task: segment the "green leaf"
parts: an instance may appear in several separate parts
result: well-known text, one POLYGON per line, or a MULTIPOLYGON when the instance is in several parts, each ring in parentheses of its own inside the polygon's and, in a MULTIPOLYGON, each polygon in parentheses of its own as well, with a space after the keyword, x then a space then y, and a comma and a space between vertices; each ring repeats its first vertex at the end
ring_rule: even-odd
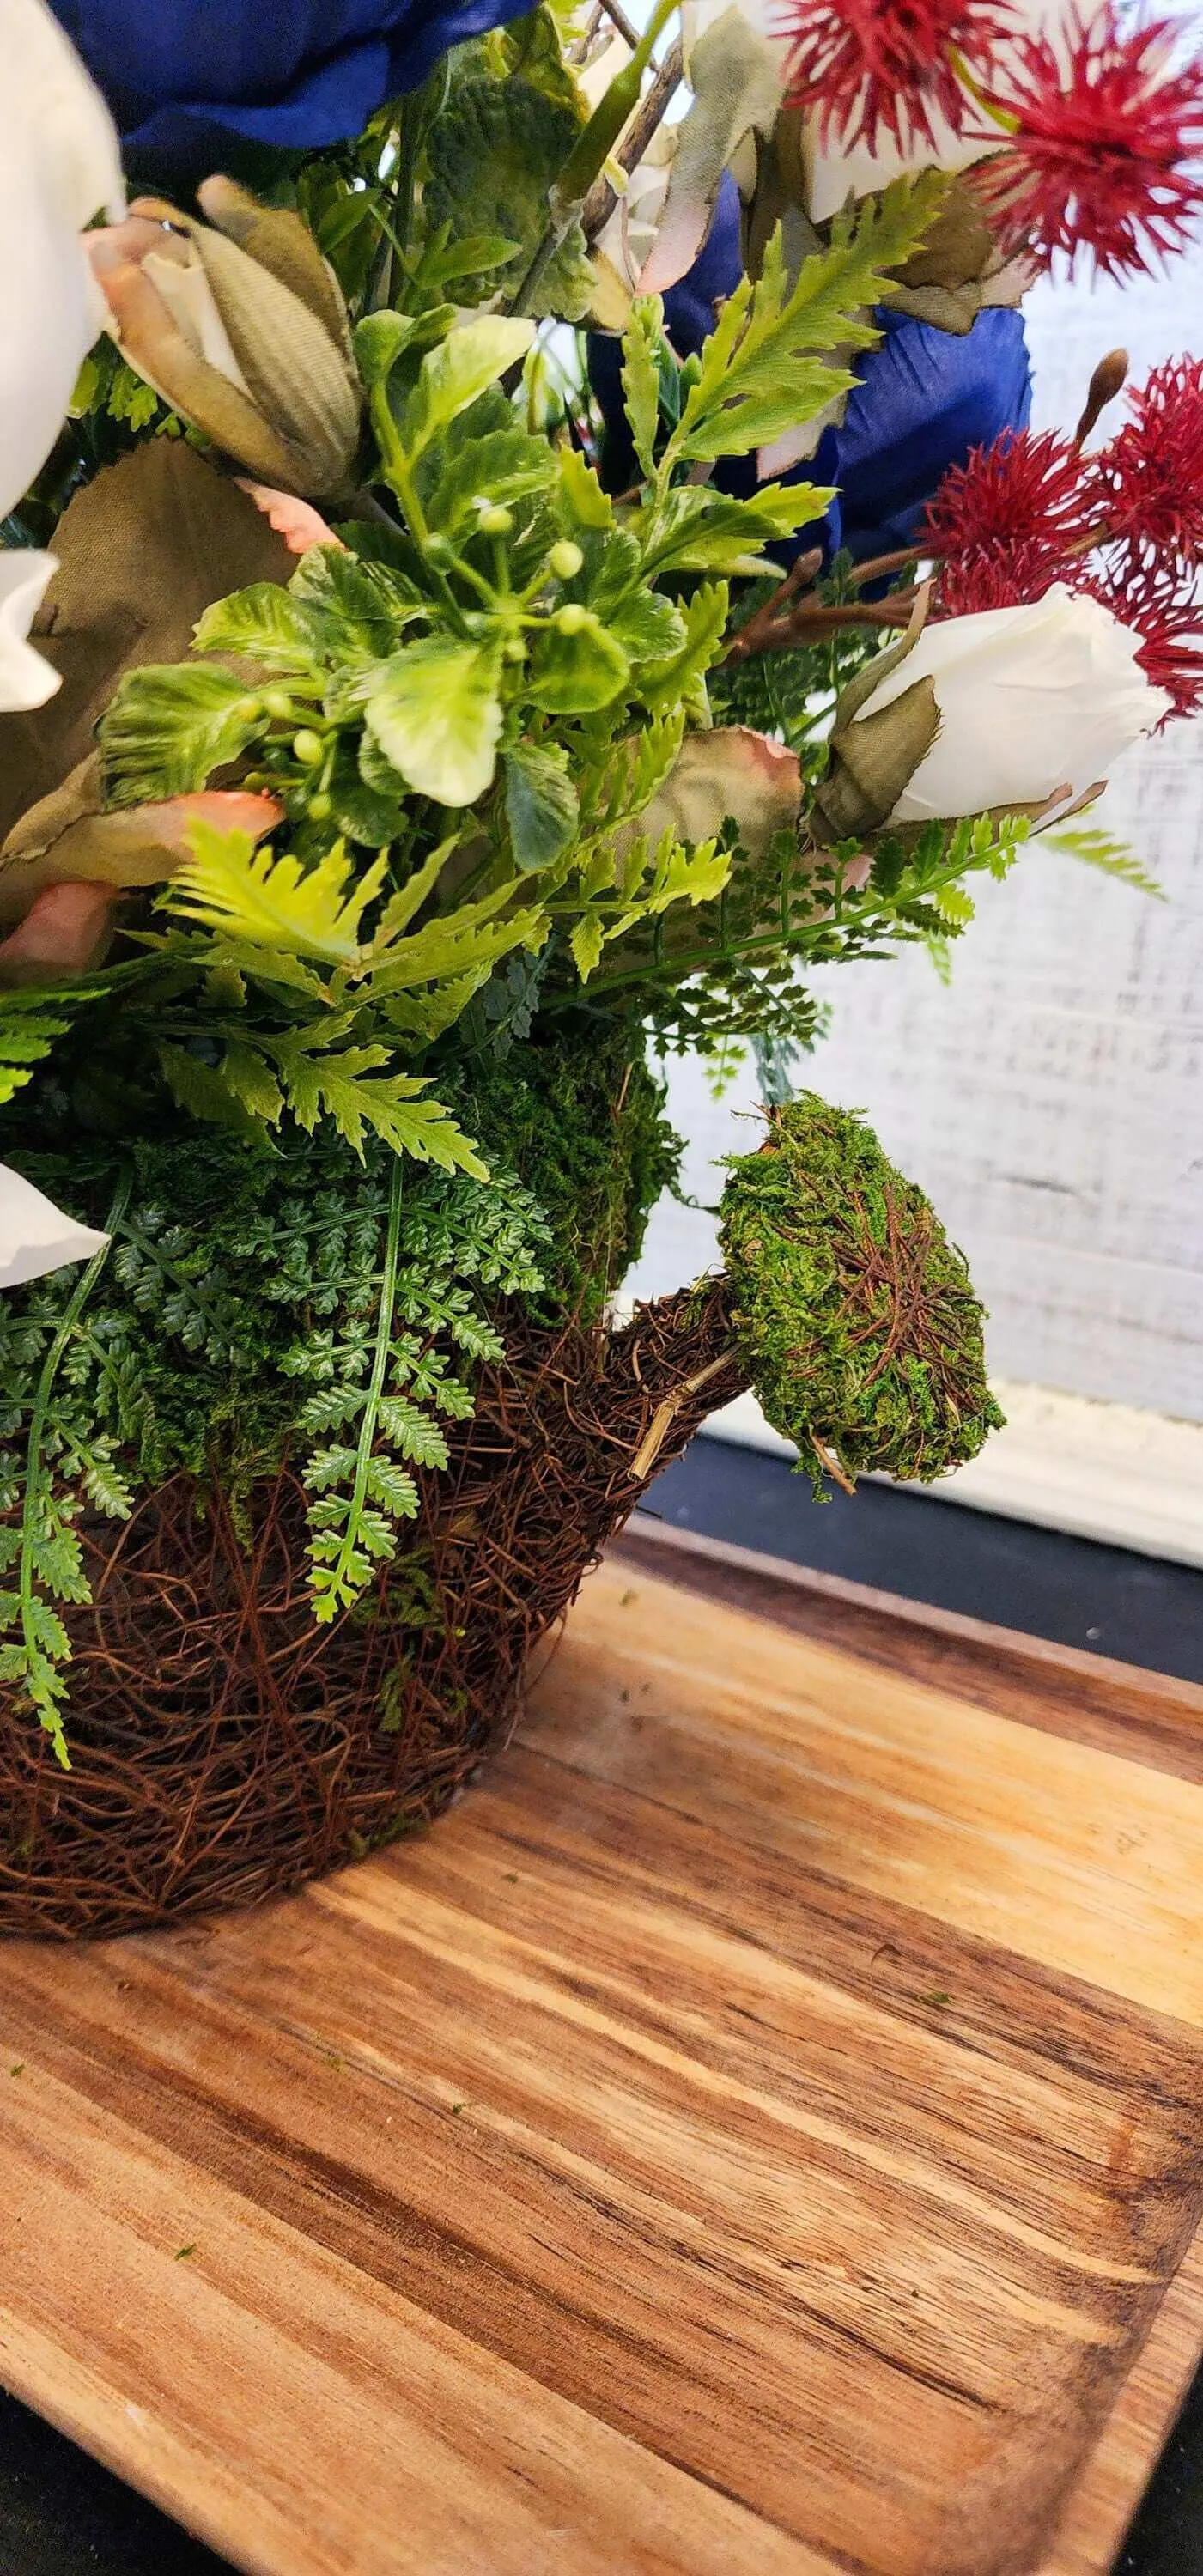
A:
POLYGON ((497 643, 478 644, 439 633, 404 648, 392 658, 383 681, 366 704, 366 728, 393 767, 414 790, 450 807, 476 804, 492 783, 502 720, 500 693, 501 653, 497 643))
POLYGON ((658 296, 635 297, 622 343, 623 359, 621 379, 627 419, 630 425, 637 459, 644 477, 650 479, 654 473, 656 440, 659 423, 659 377, 658 354, 663 331, 663 303, 658 296))
POLYGON ((644 572, 648 579, 671 571, 710 571, 753 576, 776 569, 758 550, 822 516, 832 497, 831 488, 805 484, 789 488, 770 486, 752 502, 743 503, 698 486, 677 486, 655 510, 646 511, 647 527, 641 531, 645 545, 644 572))
POLYGON ((569 774, 568 753, 559 747, 540 748, 520 741, 504 757, 506 811, 515 863, 521 871, 538 871, 552 864, 571 844, 579 828, 579 797, 569 774))
POLYGON ((219 830, 199 818, 188 827, 189 857, 182 862, 160 900, 164 907, 210 927, 230 930, 239 940, 337 964, 357 964, 361 954, 360 925, 364 909, 378 896, 386 871, 377 860, 357 879, 339 843, 307 875, 293 853, 274 858, 269 846, 258 850, 248 834, 219 830))
POLYGON ((396 1073, 369 1080, 387 1060, 387 1050, 376 1046, 343 1049, 340 1053, 308 1054, 299 1037, 295 1042, 274 1037, 270 1045, 294 1118, 310 1134, 323 1113, 330 1117, 347 1143, 361 1156, 364 1132, 368 1127, 398 1154, 406 1154, 447 1171, 460 1170, 484 1182, 489 1171, 444 1104, 421 1097, 428 1085, 421 1079, 396 1073))
POLYGON ((409 461, 413 464, 445 429, 512 366, 521 363, 535 336, 535 322, 522 317, 487 316, 453 330, 423 358, 416 383, 401 410, 396 427, 409 461))
POLYGON ((580 621, 567 628, 555 623, 540 631, 532 653, 525 695, 528 701, 553 713, 585 713, 608 706, 630 680, 630 666, 627 656, 592 611, 578 610, 580 621))
POLYGON ((428 246, 420 261, 417 277, 424 290, 442 288, 464 277, 474 279, 506 265, 520 254, 521 244, 498 232, 463 235, 458 241, 445 241, 439 247, 428 246))
POLYGON ((939 912, 946 923, 957 930, 967 926, 975 916, 975 904, 964 888, 955 884, 949 884, 935 890, 935 899, 939 912))
POLYGON ((67 1033, 73 1022, 72 1002, 86 1000, 104 987, 59 988, 52 996, 33 988, 0 993, 0 1105, 9 1100, 30 1081, 34 1066, 48 1057, 55 1039, 67 1033))
POLYGON ((195 647, 199 652, 228 653, 247 657, 273 671, 311 673, 320 653, 317 630, 293 591, 262 581, 215 603, 205 611, 194 630, 195 647))
POLYGON ((276 1079, 265 1059, 252 1045, 235 1041, 227 1045, 221 1068, 222 1078, 251 1117, 272 1125, 277 1124, 283 1112, 284 1100, 276 1079))
POLYGON ((637 816, 666 782, 679 757, 685 728, 685 711, 678 707, 642 726, 638 734, 615 745, 608 745, 600 771, 589 781, 585 820, 590 836, 605 833, 637 816))
MULTIPOLYGON (((432 226, 447 225, 456 240, 487 227, 521 245, 510 265, 490 275, 490 292, 510 295, 517 289, 544 232, 550 191, 565 164, 580 127, 579 115, 566 105, 546 98, 534 84, 513 73, 501 81, 485 71, 461 79, 437 122, 437 140, 423 190, 423 211, 432 226)), ((548 270, 537 302, 539 315, 553 313, 567 321, 583 318, 592 294, 592 274, 583 258, 584 236, 573 226, 548 270)))
POLYGON ((549 489, 557 480, 557 453, 547 440, 532 437, 515 428, 469 440, 447 460, 424 504, 431 527, 452 537, 475 526, 477 500, 506 505, 549 489))
POLYGON ((396 650, 413 619, 430 615, 430 603, 401 570, 362 559, 338 544, 308 547, 289 585, 288 596, 298 604, 319 636, 327 658, 338 667, 369 668, 396 650))
POLYGON ((214 665, 145 666, 124 675, 98 728, 108 804, 124 806, 166 799, 203 788, 214 770, 236 759, 267 727, 270 719, 244 679, 214 665))
POLYGON ((773 483, 760 486, 748 507, 748 526, 759 524, 756 533, 763 543, 796 533, 798 529, 820 519, 836 495, 834 487, 824 487, 801 482, 788 485, 773 483))
POLYGON ((709 712, 704 677, 721 652, 727 625, 729 595, 727 583, 701 583, 685 605, 682 617, 682 639, 678 649, 665 660, 639 672, 638 688, 646 705, 654 712, 668 712, 681 704, 696 722, 708 722, 709 712))
MULTIPOLYGON (((378 1452, 369 1458, 365 1479, 365 1489, 368 1497, 395 1518, 415 1517, 418 1509, 418 1491, 413 1477, 378 1452)), ((434 1453, 427 1463, 442 1467, 448 1462, 446 1442, 432 1425, 427 1447, 434 1453)))
POLYGON ((414 336, 417 325, 415 318, 387 310, 380 310, 367 316, 359 322, 354 335, 355 358, 364 384, 369 388, 385 383, 398 359, 414 336))
POLYGON ((187 1050, 163 1041, 157 1050, 160 1067, 173 1100, 192 1117, 228 1131, 248 1147, 262 1152, 268 1143, 262 1123, 249 1113, 223 1078, 221 1072, 187 1050))
POLYGON ((453 851, 459 848, 460 834, 451 831, 407 877, 404 884, 394 888, 381 914, 371 951, 373 960, 381 956, 410 924, 434 890, 453 851))
POLYGON ((353 736, 340 739, 329 781, 332 825, 337 832, 366 847, 378 850, 400 837, 406 817, 405 787, 390 763, 386 762, 369 735, 362 733, 357 745, 353 736))
POLYGON ((423 1467, 443 1468, 447 1462, 446 1441, 439 1427, 424 1410, 408 1398, 393 1395, 382 1397, 379 1414, 380 1428, 400 1454, 423 1467))
POLYGON ((572 955, 582 982, 586 982, 600 960, 605 938, 605 925, 600 915, 589 912, 580 918, 573 927, 570 940, 572 955))
POLYGON ((948 189, 943 173, 928 171, 896 181, 878 197, 864 200, 854 222, 836 221, 830 250, 805 261, 791 289, 780 224, 769 239, 756 285, 745 276, 727 301, 702 352, 701 369, 667 449, 664 462, 705 461, 743 453, 812 418, 855 380, 844 363, 835 365, 818 353, 850 352, 874 345, 881 333, 869 316, 889 291, 889 269, 910 257, 933 224, 948 189))
POLYGON ((565 444, 556 451, 560 486, 560 520, 569 534, 577 534, 584 529, 608 530, 614 526, 613 506, 596 473, 577 449, 565 444))
POLYGON ((641 585, 627 594, 608 615, 599 607, 598 611, 612 638, 635 663, 663 660, 679 652, 685 643, 686 625, 681 610, 670 600, 641 585))
POLYGON ((517 947, 538 950, 547 934, 546 915, 537 903, 496 918, 511 902, 517 879, 512 879, 488 895, 432 919, 407 938, 396 940, 372 969, 371 992, 373 1000, 385 1000, 429 982, 445 983, 489 968, 517 947))

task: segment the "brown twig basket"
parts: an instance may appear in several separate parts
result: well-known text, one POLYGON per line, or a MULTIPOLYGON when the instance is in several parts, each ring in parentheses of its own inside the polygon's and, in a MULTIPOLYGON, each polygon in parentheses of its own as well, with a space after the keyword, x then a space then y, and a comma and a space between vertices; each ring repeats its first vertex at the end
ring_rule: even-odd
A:
POLYGON ((706 1414, 748 1382, 733 1349, 722 1283, 645 1307, 622 1333, 537 1333, 510 1316, 505 1363, 482 1374, 474 1418, 456 1431, 450 1467, 423 1480, 421 1517, 403 1562, 381 1571, 369 1600, 329 1629, 314 1624, 306 1583, 304 1492, 287 1467, 255 1490, 237 1524, 222 1496, 181 1476, 147 1496, 128 1523, 88 1533, 93 1603, 71 1614, 70 1772, 11 1694, 0 1710, 0 1930, 65 1937, 134 1931, 209 1908, 245 1905, 314 1877, 434 1817, 514 1719, 529 1653, 569 1607, 584 1573, 661 1465, 679 1453, 706 1414))

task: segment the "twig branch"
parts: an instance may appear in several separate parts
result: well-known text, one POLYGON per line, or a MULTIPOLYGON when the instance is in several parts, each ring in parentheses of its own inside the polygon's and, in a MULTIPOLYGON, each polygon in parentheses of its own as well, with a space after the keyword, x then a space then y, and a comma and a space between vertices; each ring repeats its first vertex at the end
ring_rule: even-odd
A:
POLYGON ((724 659, 724 666, 767 651, 788 649, 845 629, 904 627, 909 623, 918 594, 914 588, 883 601, 833 604, 807 598, 785 616, 778 616, 761 625, 759 617, 751 620, 733 640, 724 659))
POLYGON ((770 597, 746 622, 736 635, 723 658, 720 667, 727 667, 769 647, 760 640, 775 628, 787 604, 801 587, 813 581, 822 564, 822 548, 816 548, 799 555, 787 574, 770 597))
POLYGON ((600 6, 618 32, 634 51, 639 46, 640 34, 626 14, 618 0, 600 0, 600 6))
POLYGON ((912 546, 898 549, 866 560, 854 567, 848 577, 850 585, 858 589, 875 580, 882 579, 918 563, 925 554, 930 556, 931 550, 912 546))
MULTIPOLYGON (((671 47, 617 147, 614 157, 628 174, 638 167, 683 77, 683 50, 679 38, 671 47)), ((587 242, 593 244, 619 201, 617 192, 604 176, 597 178, 587 195, 581 219, 587 242)))

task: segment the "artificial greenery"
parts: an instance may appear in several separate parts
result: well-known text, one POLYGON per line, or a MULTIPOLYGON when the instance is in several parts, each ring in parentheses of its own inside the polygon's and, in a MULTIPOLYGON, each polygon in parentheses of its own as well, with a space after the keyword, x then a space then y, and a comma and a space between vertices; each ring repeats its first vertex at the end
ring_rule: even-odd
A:
MULTIPOLYGON (((107 870, 114 821, 212 787, 271 798, 261 841, 199 812, 161 893, 129 904, 110 954, 77 983, 0 995, 0 1083, 10 1161, 111 1239, 85 1270, 56 1273, 7 1299, 0 1321, 4 1456, 0 1678, 24 1690, 63 1758, 68 1609, 88 1596, 81 1516, 118 1515, 177 1472, 233 1511, 287 1460, 307 1491, 313 1616, 327 1622, 361 1605, 447 1455, 445 1426, 472 1413, 474 1374, 501 1356, 507 1303, 543 1325, 598 1328, 679 1154, 644 1047, 698 1046, 720 1074, 744 1041, 755 1046, 767 1102, 782 1102, 819 1019, 804 983, 809 966, 956 934, 972 912, 964 877, 1007 867, 1027 827, 981 821, 832 841, 821 808, 834 697, 873 646, 848 634, 781 665, 727 659, 733 637, 779 583, 777 552, 830 498, 806 482, 731 498, 713 473, 842 398, 883 299, 940 212, 943 178, 902 179, 836 221, 795 269, 774 233, 698 358, 676 360, 657 298, 633 299, 623 342, 623 384, 641 482, 618 501, 603 491, 582 420, 551 396, 539 315, 583 316, 595 283, 577 218, 603 163, 618 93, 590 117, 550 9, 463 52, 365 138, 279 176, 278 201, 300 207, 348 295, 366 424, 346 511, 284 579, 256 581, 206 608, 187 658, 125 668, 98 728, 102 813, 85 817, 107 870), (673 801, 683 746, 701 732, 716 748, 706 811, 673 801), (748 764, 748 725, 786 745, 748 764)), ((724 1218, 738 1320, 770 1412, 821 1458, 825 1424, 839 1422, 841 1460, 927 1474, 975 1447, 991 1418, 970 1291, 928 1212, 853 1121, 783 1105, 768 1150, 732 1173, 724 1218), (855 1270, 877 1340, 881 1227, 914 1229, 921 1322, 881 1360, 864 1359, 841 1300, 855 1270)), ((25 515, 28 537, 119 442, 178 435, 179 423, 108 355, 80 387, 75 424, 25 515)))
MULTIPOLYGON (((788 282, 778 239, 770 240, 759 282, 740 285, 702 357, 679 367, 665 344, 656 300, 636 300, 624 345, 626 398, 645 480, 634 506, 618 511, 578 449, 522 426, 522 395, 501 382, 531 354, 533 324, 499 314, 458 324, 450 305, 369 315, 357 336, 392 527, 349 525, 350 548, 313 546, 289 584, 233 593, 200 621, 195 663, 131 671, 100 726, 108 801, 119 808, 199 789, 234 762, 285 809, 273 855, 202 829, 165 902, 189 926, 159 932, 138 976, 125 972, 124 1004, 157 1025, 160 1063, 190 1109, 237 1124, 329 1117, 350 1142, 370 1127, 403 1150, 470 1165, 471 1147, 413 1063, 468 1011, 499 1040, 532 1008, 575 1009, 583 985, 594 1008, 649 1022, 665 1043, 719 1047, 742 1036, 809 1044, 816 1014, 798 980, 805 966, 955 933, 971 915, 964 873, 1008 864, 1020 832, 936 827, 907 851, 885 837, 866 887, 860 841, 825 850, 801 823, 753 860, 720 810, 711 835, 688 843, 653 817, 689 727, 710 722, 709 676, 725 651, 732 588, 759 579, 773 544, 823 506, 814 488, 769 486, 741 503, 699 479, 718 456, 741 453, 850 381, 830 355, 873 336, 863 312, 886 291, 886 273, 929 222, 936 192, 929 179, 892 186, 788 282), (204 1034, 212 1059, 199 1066, 186 1041, 204 1034)), ((812 774, 822 765, 810 682, 803 732, 812 774)), ((733 713, 748 685, 719 674, 733 713)))
POLYGON ((649 1209, 675 1171, 680 1145, 664 1121, 662 1089, 613 1034, 585 1055, 546 1042, 500 1064, 481 1062, 465 1092, 496 1157, 490 1180, 416 1167, 371 1138, 360 1161, 338 1137, 265 1155, 162 1104, 158 1134, 135 1141, 88 1131, 80 1090, 59 1080, 5 1141, 24 1175, 110 1233, 111 1243, 84 1272, 61 1270, 0 1301, 1 1568, 11 1588, 0 1599, 0 1679, 24 1688, 60 1752, 69 1642, 61 1607, 90 1598, 77 1524, 85 1512, 123 1519, 139 1495, 180 1471, 219 1488, 232 1507, 287 1456, 309 1492, 311 1590, 316 1620, 327 1621, 356 1602, 419 1508, 413 1471, 446 1465, 445 1425, 471 1416, 474 1369, 503 1355, 504 1302, 515 1299, 547 1320, 591 1321, 637 1251, 649 1209))
POLYGON ((549 1234, 540 1258, 545 1290, 527 1302, 550 1324, 570 1317, 589 1327, 598 1322, 611 1295, 640 1254, 651 1208, 677 1180, 684 1145, 664 1115, 665 1093, 621 1023, 558 1024, 554 1033, 499 1059, 484 1054, 464 1068, 457 1106, 489 1154, 510 1163, 542 1212, 549 1234))
POLYGON ((736 1332, 768 1419, 799 1447, 799 1462, 821 1496, 824 1475, 875 1471, 928 1481, 977 1452, 990 1430, 1004 1421, 985 1379, 981 1313, 962 1253, 950 1244, 926 1197, 893 1167, 862 1120, 806 1093, 773 1111, 766 1143, 754 1154, 731 1159, 723 1196, 720 1232, 736 1332))

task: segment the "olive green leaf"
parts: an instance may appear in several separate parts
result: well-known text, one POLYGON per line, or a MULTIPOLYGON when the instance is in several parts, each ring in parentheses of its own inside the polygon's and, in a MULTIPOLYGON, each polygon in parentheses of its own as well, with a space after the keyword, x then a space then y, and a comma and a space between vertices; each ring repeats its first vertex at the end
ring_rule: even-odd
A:
POLYGON ((578 794, 568 773, 568 754, 558 747, 542 748, 520 741, 504 757, 506 811, 515 863, 523 872, 541 869, 553 863, 570 844, 580 825, 578 794))

